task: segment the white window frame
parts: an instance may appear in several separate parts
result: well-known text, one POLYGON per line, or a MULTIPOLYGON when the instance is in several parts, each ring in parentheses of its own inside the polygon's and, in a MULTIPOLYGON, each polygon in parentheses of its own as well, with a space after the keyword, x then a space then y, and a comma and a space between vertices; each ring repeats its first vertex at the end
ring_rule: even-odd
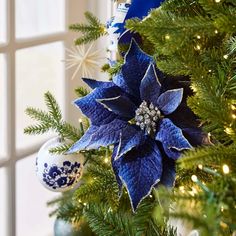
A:
MULTIPOLYGON (((47 34, 31 38, 18 40, 15 36, 15 0, 6 0, 7 4, 6 8, 7 14, 7 44, 0 44, 0 52, 7 56, 6 57, 7 77, 5 86, 6 92, 5 104, 4 106, 6 110, 6 118, 7 122, 5 131, 6 147, 6 156, 0 159, 0 168, 6 168, 7 190, 7 206, 8 210, 6 215, 7 221, 7 236, 13 236, 17 235, 16 228, 16 166, 17 162, 37 152, 42 143, 20 150, 16 150, 16 103, 15 98, 16 96, 15 61, 16 50, 42 45, 45 45, 54 42, 63 42, 65 47, 70 47, 73 42, 75 35, 67 30, 69 24, 81 21, 83 17, 83 13, 87 8, 88 1, 74 0, 65 0, 65 31, 56 33, 47 34)), ((71 120, 73 116, 69 107, 70 104, 73 97, 71 92, 74 85, 70 81, 71 72, 67 71, 65 73, 63 84, 64 87, 63 102, 64 103, 62 108, 64 112, 66 120, 71 120)))

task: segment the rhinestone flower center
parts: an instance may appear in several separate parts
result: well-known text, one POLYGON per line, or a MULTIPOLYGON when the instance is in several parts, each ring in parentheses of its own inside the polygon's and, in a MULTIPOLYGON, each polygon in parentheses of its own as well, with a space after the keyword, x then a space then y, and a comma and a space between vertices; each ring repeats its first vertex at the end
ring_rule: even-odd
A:
POLYGON ((145 101, 143 101, 135 113, 136 113, 135 117, 136 125, 138 125, 141 129, 146 131, 149 135, 155 133, 156 131, 157 121, 161 118, 161 114, 160 110, 151 103, 148 105, 149 104, 145 101))

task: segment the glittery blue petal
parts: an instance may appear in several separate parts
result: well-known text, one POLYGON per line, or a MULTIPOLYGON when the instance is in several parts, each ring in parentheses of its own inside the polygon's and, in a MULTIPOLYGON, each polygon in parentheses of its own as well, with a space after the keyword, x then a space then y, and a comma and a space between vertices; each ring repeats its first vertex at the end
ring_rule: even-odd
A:
POLYGON ((81 109, 82 113, 88 117, 93 125, 100 125, 108 123, 115 119, 118 116, 104 108, 104 106, 97 102, 96 99, 99 99, 112 97, 120 95, 120 89, 116 86, 112 86, 114 87, 106 88, 97 88, 90 93, 90 94, 75 101, 75 104, 81 109))
POLYGON ((129 151, 138 146, 142 145, 145 141, 146 138, 144 132, 136 129, 135 127, 130 125, 130 126, 121 133, 120 141, 118 146, 117 151, 115 158, 116 161, 118 159, 129 151))
POLYGON ((181 151, 192 148, 192 147, 188 141, 183 135, 181 129, 174 125, 170 119, 166 118, 165 118, 160 121, 157 134, 156 135, 156 140, 161 142, 165 152, 167 156, 173 159, 177 159, 181 156, 181 151))
MULTIPOLYGON (((88 134, 90 134, 90 139, 86 142, 84 142, 83 137, 72 147, 74 149, 79 147, 81 151, 82 150, 86 150, 97 149, 100 147, 105 147, 112 144, 118 143, 120 140, 120 134, 121 134, 123 130, 127 129, 130 125, 128 122, 121 120, 116 119, 111 122, 107 124, 102 125, 97 128, 94 133, 91 134, 91 132, 88 134)), ((87 136, 87 133, 84 134, 87 136)))
POLYGON ((90 142, 92 136, 99 128, 98 126, 94 126, 92 125, 78 141, 65 153, 68 154, 69 154, 77 152, 85 149, 86 147, 90 142))
POLYGON ((127 30, 123 31, 118 40, 118 45, 129 45, 133 38, 138 44, 141 44, 142 40, 140 35, 138 33, 132 32, 130 30, 127 30))
POLYGON ((122 120, 116 119, 111 122, 107 124, 100 126, 97 130, 92 136, 90 142, 86 147, 87 151, 89 149, 96 149, 102 146, 106 146, 117 143, 119 142, 121 133, 125 131, 123 130, 129 129, 130 124, 127 122, 122 120))
POLYGON ((158 99, 156 104, 161 111, 162 111, 164 115, 166 115, 170 114, 175 111, 180 104, 182 100, 183 94, 183 90, 181 87, 180 89, 176 89, 165 91, 167 92, 162 93, 158 99))
POLYGON ((118 75, 114 77, 113 82, 118 86, 124 91, 134 96, 135 97, 140 98, 140 94, 139 89, 141 81, 142 80, 149 65, 153 60, 152 57, 151 57, 142 51, 134 40, 131 41, 130 47, 126 55, 125 56, 125 62, 121 69, 121 71, 118 75))
POLYGON ((90 88, 94 89, 99 87, 100 88, 106 88, 111 87, 116 85, 113 82, 99 81, 92 79, 86 78, 82 78, 82 79, 90 88))
POLYGON ((106 99, 102 99, 96 100, 100 103, 106 108, 116 114, 122 117, 128 118, 130 119, 134 117, 135 115, 136 106, 130 99, 125 96, 120 96, 111 98, 106 99))
POLYGON ((129 87, 124 78, 121 71, 120 72, 116 74, 113 78, 113 82, 125 92, 129 94, 132 94, 132 89, 130 88, 129 87))
POLYGON ((163 156, 162 161, 163 166, 163 170, 161 178, 160 183, 161 184, 167 187, 173 187, 175 180, 176 173, 175 166, 175 162, 174 160, 169 158, 165 156, 163 156))
POLYGON ((144 77, 141 82, 140 89, 140 95, 142 100, 146 101, 151 102, 155 105, 156 105, 159 95, 160 95, 161 85, 159 81, 155 70, 155 66, 154 65, 150 65, 144 77))
POLYGON ((114 146, 112 157, 112 160, 111 161, 113 170, 116 177, 116 179, 119 189, 119 195, 123 194, 122 193, 122 187, 123 185, 121 180, 119 176, 119 170, 121 162, 121 158, 117 160, 115 160, 116 154, 117 156, 118 144, 117 144, 115 145, 114 146))
POLYGON ((147 196, 151 193, 152 188, 159 182, 162 174, 162 160, 161 154, 154 140, 149 139, 145 144, 136 149, 132 150, 116 161, 120 161, 119 172, 119 176, 123 183, 127 189, 131 202, 132 207, 134 211, 135 211, 140 202, 147 196))
POLYGON ((191 144, 193 146, 208 145, 212 145, 210 138, 208 134, 203 132, 202 129, 198 128, 183 128, 182 130, 185 136, 191 144))

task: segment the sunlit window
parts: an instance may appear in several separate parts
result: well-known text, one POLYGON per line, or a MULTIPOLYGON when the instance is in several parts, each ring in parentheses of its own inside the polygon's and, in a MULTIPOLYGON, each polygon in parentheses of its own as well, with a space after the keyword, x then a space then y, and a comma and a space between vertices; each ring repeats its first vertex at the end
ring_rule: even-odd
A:
POLYGON ((40 147, 52 134, 41 136, 28 136, 23 133, 24 128, 33 123, 25 114, 25 109, 29 106, 44 109, 44 93, 50 91, 56 98, 61 107, 64 116, 70 117, 69 109, 65 110, 66 106, 70 106, 73 92, 69 90, 70 77, 65 69, 65 64, 61 61, 65 60, 65 48, 73 44, 74 35, 67 30, 69 24, 80 21, 87 6, 85 2, 74 0, 69 1, 63 0, 0 0, 0 190, 1 194, 0 201, 0 236, 53 236, 53 230, 54 218, 49 218, 50 209, 48 209, 46 203, 58 195, 47 190, 38 182, 35 172, 35 160, 40 147))

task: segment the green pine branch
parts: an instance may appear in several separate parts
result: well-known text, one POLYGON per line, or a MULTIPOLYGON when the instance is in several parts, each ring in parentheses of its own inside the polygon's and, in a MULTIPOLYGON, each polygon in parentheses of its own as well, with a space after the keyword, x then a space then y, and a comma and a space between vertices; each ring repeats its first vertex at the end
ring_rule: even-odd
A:
POLYGON ((61 121, 58 127, 58 128, 60 132, 63 136, 64 137, 70 140, 75 142, 79 140, 82 135, 82 132, 78 129, 74 127, 70 124, 64 121, 61 121))
POLYGON ((227 43, 228 43, 227 47, 228 47, 229 54, 235 53, 236 51, 236 36, 235 36, 233 37, 232 37, 229 39, 227 43))
POLYGON ((235 193, 236 181, 228 175, 225 176, 215 177, 211 184, 207 186, 200 182, 196 183, 195 190, 193 193, 189 187, 185 187, 184 193, 177 189, 170 197, 174 200, 173 205, 174 210, 169 213, 171 217, 178 218, 188 221, 193 224, 193 227, 199 229, 201 235, 206 236, 210 235, 215 236, 222 235, 230 235, 229 233, 235 226, 235 215, 232 210, 234 207, 235 201, 234 197, 235 193), (196 192, 196 188, 198 189, 196 192))
POLYGON ((85 181, 85 183, 81 185, 79 189, 77 189, 74 195, 74 198, 78 201, 97 201, 106 202, 113 208, 117 208, 118 204, 118 188, 114 174, 110 167, 109 169, 103 164, 93 163, 92 164, 90 160, 90 165, 89 165, 86 173, 84 173, 83 178, 85 181), (109 191, 106 190, 109 189, 109 191))
POLYGON ((51 116, 46 112, 42 111, 42 110, 30 107, 28 107, 25 112, 29 117, 37 121, 43 122, 46 123, 53 123, 51 119, 51 116))
POLYGON ((227 33, 235 33, 234 26, 235 28, 236 20, 236 10, 235 3, 231 4, 224 4, 223 1, 219 3, 219 4, 214 1, 199 0, 200 5, 201 5, 206 12, 211 15, 213 20, 214 20, 214 25, 218 28, 227 33))
POLYGON ((119 60, 114 66, 110 66, 109 64, 105 64, 102 68, 103 73, 104 72, 107 72, 110 76, 111 77, 115 75, 120 71, 122 66, 124 63, 124 61, 123 60, 119 60))
POLYGON ((83 210, 84 206, 81 202, 81 204, 76 203, 76 204, 71 201, 67 201, 66 203, 61 206, 60 207, 57 212, 57 217, 71 223, 75 223, 80 221, 83 216, 83 210))
POLYGON ((48 123, 43 123, 45 124, 41 124, 31 125, 24 129, 24 133, 30 135, 36 135, 43 134, 47 132, 51 129, 51 125, 48 123))
POLYGON ((192 169, 197 167, 195 166, 202 165, 210 166, 213 164, 216 168, 218 165, 227 164, 231 166, 233 173, 236 169, 236 163, 232 161, 232 157, 236 154, 236 149, 235 145, 224 146, 222 145, 215 145, 217 146, 213 146, 198 148, 194 149, 184 153, 183 155, 178 161, 180 168, 187 170, 188 169, 192 169))
POLYGON ((89 94, 89 92, 86 88, 79 86, 81 87, 76 88, 75 91, 76 95, 79 97, 83 97, 89 94))
MULTIPOLYGON (((48 111, 44 111, 30 107, 26 109, 26 114, 29 116, 34 120, 38 122, 37 124, 28 126, 24 129, 24 133, 37 135, 38 134, 42 134, 52 130, 56 132, 63 138, 68 139, 74 142, 75 142, 80 139, 82 135, 81 131, 63 120, 62 118, 62 114, 59 106, 56 100, 50 92, 46 92, 44 96, 45 97, 45 101, 48 111)), ((55 149, 56 152, 60 150, 62 147, 57 148, 59 149, 55 149)))
MULTIPOLYGON (((214 176, 213 176, 206 172, 199 169, 195 163, 195 165, 193 164, 192 168, 180 168, 184 165, 177 165, 177 174, 175 182, 175 187, 177 188, 181 186, 185 186, 192 187, 194 184, 190 177, 193 175, 197 175, 199 180, 203 182, 208 183, 212 181, 214 176)), ((182 160, 182 156, 181 158, 180 162, 182 160)))
POLYGON ((73 144, 73 143, 69 144, 63 144, 54 148, 52 148, 48 151, 53 154, 59 154, 57 155, 61 154, 65 154, 70 148, 73 144))
POLYGON ((52 216, 56 215, 56 217, 64 220, 71 223, 75 223, 80 221, 80 220, 83 216, 83 212, 84 204, 81 202, 74 202, 73 197, 72 199, 73 193, 72 191, 69 191, 62 194, 62 195, 54 199, 47 203, 47 206, 52 207, 57 206, 57 209, 52 211, 50 214, 50 216, 52 216))
POLYGON ((135 229, 131 223, 130 217, 125 214, 127 213, 123 212, 113 212, 109 207, 109 206, 99 203, 94 203, 92 204, 88 204, 84 209, 84 214, 85 218, 88 222, 92 230, 99 236, 112 236, 116 235, 123 236, 135 236, 134 231, 135 229))
POLYGON ((100 20, 90 12, 85 12, 85 17, 88 23, 88 24, 81 23, 73 24, 69 26, 69 29, 73 31, 82 33, 82 36, 75 40, 75 44, 78 45, 84 44, 97 40, 98 38, 107 34, 106 30, 106 26, 100 22, 100 20))
POLYGON ((162 206, 157 201, 153 201, 154 197, 153 195, 152 198, 145 199, 141 204, 138 209, 136 214, 133 217, 133 223, 134 227, 136 230, 136 235, 140 235, 151 236, 155 235, 158 236, 177 236, 177 233, 175 228, 168 225, 167 222, 167 218, 162 209, 162 206))
POLYGON ((61 122, 62 116, 61 111, 57 102, 53 95, 49 92, 47 92, 44 94, 45 102, 46 104, 50 115, 51 115, 58 124, 61 122))

